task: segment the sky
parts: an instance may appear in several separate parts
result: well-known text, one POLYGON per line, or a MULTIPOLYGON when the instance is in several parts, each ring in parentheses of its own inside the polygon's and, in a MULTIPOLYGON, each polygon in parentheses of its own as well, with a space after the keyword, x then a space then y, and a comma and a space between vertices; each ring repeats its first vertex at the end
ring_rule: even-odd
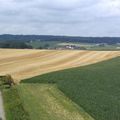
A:
POLYGON ((114 37, 120 36, 120 0, 0 0, 0 34, 29 34, 50 35, 61 35, 80 36, 116 36, 114 37))

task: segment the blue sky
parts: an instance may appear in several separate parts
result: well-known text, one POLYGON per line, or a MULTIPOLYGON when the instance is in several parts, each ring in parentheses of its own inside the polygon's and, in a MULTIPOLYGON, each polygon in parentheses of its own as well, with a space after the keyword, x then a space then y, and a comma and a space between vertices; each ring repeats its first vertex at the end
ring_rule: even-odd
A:
POLYGON ((84 36, 120 36, 120 26, 119 28, 120 22, 120 0, 0 0, 0 34, 5 34, 3 33, 12 34, 38 34, 59 35, 65 35, 84 36))

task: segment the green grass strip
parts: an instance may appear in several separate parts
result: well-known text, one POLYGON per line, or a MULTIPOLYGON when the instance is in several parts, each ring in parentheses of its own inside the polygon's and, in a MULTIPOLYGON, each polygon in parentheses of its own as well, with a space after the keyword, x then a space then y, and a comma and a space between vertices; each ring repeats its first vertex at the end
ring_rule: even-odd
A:
POLYGON ((16 88, 17 87, 12 88, 3 90, 2 94, 3 93, 4 104, 5 108, 6 118, 8 120, 29 120, 29 116, 27 112, 25 110, 20 99, 18 92, 16 88))

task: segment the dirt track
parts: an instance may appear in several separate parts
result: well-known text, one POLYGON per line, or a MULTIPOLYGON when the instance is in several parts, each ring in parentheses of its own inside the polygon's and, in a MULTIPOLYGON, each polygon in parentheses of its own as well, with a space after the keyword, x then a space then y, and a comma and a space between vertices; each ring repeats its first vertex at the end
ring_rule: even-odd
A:
POLYGON ((11 74, 15 81, 18 82, 23 79, 28 78, 45 73, 58 70, 74 67, 86 65, 98 62, 104 60, 119 56, 120 56, 120 51, 71 51, 65 50, 67 51, 61 50, 62 51, 58 50, 14 50, 4 49, 0 49, 0 75, 11 74))
POLYGON ((5 116, 3 104, 2 95, 1 90, 0 93, 0 120, 5 120, 5 116))

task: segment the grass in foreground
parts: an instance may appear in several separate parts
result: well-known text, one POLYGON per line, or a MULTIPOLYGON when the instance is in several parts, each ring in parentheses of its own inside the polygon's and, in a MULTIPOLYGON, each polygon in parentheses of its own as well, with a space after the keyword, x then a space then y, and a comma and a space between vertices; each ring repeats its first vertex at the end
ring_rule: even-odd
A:
POLYGON ((29 116, 25 109, 24 108, 22 103, 20 97, 16 88, 13 88, 9 89, 5 89, 1 92, 3 92, 4 103, 6 115, 6 120, 29 120, 29 116))
POLYGON ((120 120, 120 57, 119 57, 108 61, 106 61, 92 65, 87 66, 83 67, 76 68, 60 71, 47 74, 39 76, 23 81, 25 83, 56 83, 59 89, 72 100, 80 106, 89 114, 96 120, 120 120))
POLYGON ((84 110, 72 102, 71 100, 64 96, 64 94, 60 91, 58 90, 56 85, 42 84, 21 84, 18 88, 19 94, 23 103, 24 106, 28 112, 31 120, 93 120, 84 110))

